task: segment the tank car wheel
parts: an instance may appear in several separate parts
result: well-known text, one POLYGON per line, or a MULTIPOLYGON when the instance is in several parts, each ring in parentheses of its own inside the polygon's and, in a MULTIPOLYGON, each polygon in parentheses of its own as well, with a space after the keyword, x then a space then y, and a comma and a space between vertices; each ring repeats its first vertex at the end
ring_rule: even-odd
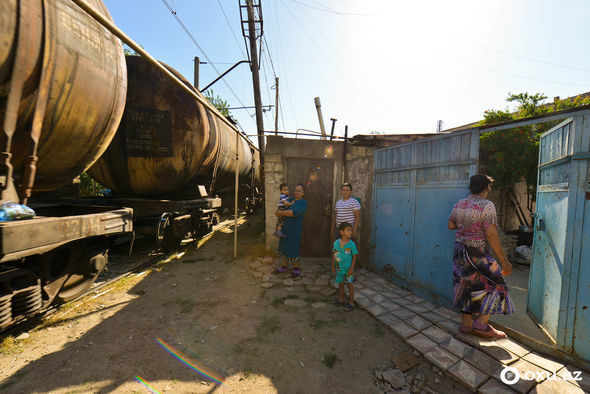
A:
POLYGON ((180 246, 183 238, 178 236, 174 234, 173 223, 174 218, 175 214, 171 213, 164 213, 161 217, 158 223, 157 231, 156 235, 158 247, 166 251, 171 252, 177 250, 180 246))
POLYGON ((106 267, 108 260, 108 255, 106 251, 102 250, 95 250, 85 251, 79 247, 72 251, 72 258, 75 259, 69 267, 67 276, 55 298, 56 300, 64 302, 70 301, 89 289, 91 285, 95 282, 99 275, 106 267))

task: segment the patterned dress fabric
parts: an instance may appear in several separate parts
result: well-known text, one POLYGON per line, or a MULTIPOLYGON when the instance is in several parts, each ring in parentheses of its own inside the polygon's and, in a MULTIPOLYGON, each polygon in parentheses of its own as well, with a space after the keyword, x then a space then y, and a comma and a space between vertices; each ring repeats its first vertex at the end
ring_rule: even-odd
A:
POLYGON ((491 225, 497 224, 495 207, 493 203, 477 195, 470 195, 468 198, 461 200, 454 206, 450 219, 457 227, 454 249, 453 275, 454 297, 454 305, 462 311, 475 314, 499 314, 508 315, 514 313, 514 306, 508 292, 507 285, 502 275, 500 265, 491 255, 486 241, 485 230, 491 225))

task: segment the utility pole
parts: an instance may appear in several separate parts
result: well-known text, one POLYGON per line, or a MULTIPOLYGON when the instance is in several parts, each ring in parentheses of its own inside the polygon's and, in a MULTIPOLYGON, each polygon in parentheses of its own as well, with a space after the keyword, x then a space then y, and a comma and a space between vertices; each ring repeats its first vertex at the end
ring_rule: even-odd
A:
POLYGON ((278 125, 279 105, 279 79, 280 78, 276 77, 276 82, 275 87, 276 91, 275 100, 275 135, 278 135, 278 125))
POLYGON ((202 64, 207 64, 207 62, 201 62, 199 57, 195 56, 194 59, 194 85, 195 89, 199 90, 199 84, 200 66, 202 64))
MULTIPOLYGON (((252 73, 256 119, 257 127, 258 141, 261 165, 264 165, 264 131, 262 105, 260 87, 259 67, 257 43, 256 22, 260 22, 260 37, 262 34, 262 20, 256 21, 255 18, 253 0, 246 0, 248 19, 248 36, 250 44, 250 64, 252 73)), ((259 16, 261 16, 260 7, 260 2, 256 6, 259 12, 259 16)))

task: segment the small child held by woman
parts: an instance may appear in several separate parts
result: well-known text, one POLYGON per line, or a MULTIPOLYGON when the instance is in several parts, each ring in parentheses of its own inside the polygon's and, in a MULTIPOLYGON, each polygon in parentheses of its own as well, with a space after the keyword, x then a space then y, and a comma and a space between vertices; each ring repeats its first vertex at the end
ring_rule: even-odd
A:
MULTIPOLYGON (((285 210, 293 204, 294 200, 288 196, 289 192, 288 184, 282 182, 279 187, 280 192, 280 196, 278 204, 278 210, 285 210)), ((285 222, 285 218, 281 216, 277 221, 275 230, 274 235, 280 238, 283 238, 287 236, 281 231, 285 222)))
POLYGON ((335 273, 335 281, 339 286, 339 297, 334 302, 340 305, 344 305, 344 311, 349 312, 353 310, 355 306, 354 299, 353 276, 356 259, 358 252, 355 244, 352 240, 352 225, 347 222, 342 222, 339 227, 340 238, 335 241, 333 245, 333 251, 332 272, 335 273), (345 304, 344 284, 347 284, 349 295, 349 301, 345 304))

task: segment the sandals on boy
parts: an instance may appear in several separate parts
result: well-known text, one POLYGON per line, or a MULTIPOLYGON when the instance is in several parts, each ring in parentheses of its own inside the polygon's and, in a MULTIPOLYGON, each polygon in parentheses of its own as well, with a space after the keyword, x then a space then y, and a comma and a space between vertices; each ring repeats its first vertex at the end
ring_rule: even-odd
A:
POLYGON ((353 310, 356 307, 350 304, 346 304, 343 309, 344 309, 345 312, 349 312, 353 310))

